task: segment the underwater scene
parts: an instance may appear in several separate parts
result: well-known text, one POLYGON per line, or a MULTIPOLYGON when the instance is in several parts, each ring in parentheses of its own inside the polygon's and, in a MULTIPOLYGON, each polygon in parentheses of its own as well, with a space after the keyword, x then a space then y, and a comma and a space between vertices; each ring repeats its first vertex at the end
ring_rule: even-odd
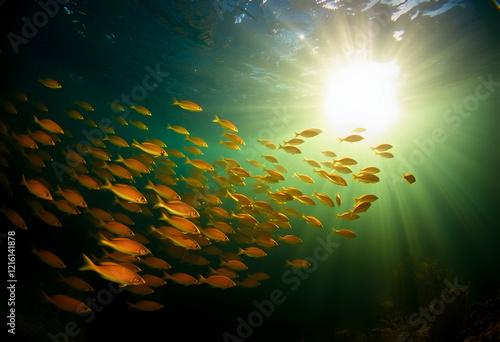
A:
POLYGON ((500 0, 240 0, 4 1, 0 1, 0 242, 3 258, 5 294, 1 305, 6 341, 311 341, 500 341, 500 231, 498 221, 500 149, 500 0))

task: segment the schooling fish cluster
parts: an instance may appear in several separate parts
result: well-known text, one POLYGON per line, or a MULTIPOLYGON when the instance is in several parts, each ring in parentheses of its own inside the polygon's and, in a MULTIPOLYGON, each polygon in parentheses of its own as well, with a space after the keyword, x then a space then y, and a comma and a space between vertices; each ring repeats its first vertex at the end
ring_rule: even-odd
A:
MULTIPOLYGON (((311 227, 324 228, 319 219, 286 206, 289 201, 299 202, 305 206, 317 205, 312 197, 316 197, 321 204, 331 207, 341 207, 342 201, 339 192, 332 198, 315 190, 311 197, 292 186, 272 193, 270 185, 285 180, 286 168, 272 155, 261 155, 262 159, 272 164, 274 168, 269 170, 259 160, 245 160, 254 168, 262 170, 261 174, 251 173, 236 160, 223 157, 211 164, 197 157, 187 157, 180 150, 167 148, 166 144, 158 139, 133 140, 130 145, 126 140, 116 135, 111 125, 99 125, 73 108, 65 111, 69 118, 82 121, 90 127, 97 127, 107 134, 102 139, 91 137, 89 145, 80 146, 78 152, 73 149, 63 149, 65 163, 60 166, 75 186, 63 182, 54 187, 41 175, 58 151, 54 145, 64 139, 71 139, 72 135, 52 119, 34 117, 33 127, 23 132, 9 128, 9 122, 18 113, 13 102, 3 98, 2 103, 5 119, 0 120, 0 165, 5 168, 10 166, 4 154, 10 151, 8 144, 23 155, 32 175, 21 174, 21 183, 32 196, 25 199, 33 214, 48 226, 63 227, 63 223, 58 216, 85 214, 96 230, 91 234, 96 240, 96 245, 103 246, 104 257, 99 259, 83 250, 83 264, 78 271, 92 271, 135 294, 146 295, 154 292, 152 288, 166 285, 166 280, 187 286, 204 283, 216 288, 227 289, 235 286, 256 287, 270 276, 263 272, 250 273, 244 280, 238 281, 239 273, 248 269, 244 258, 263 258, 267 256, 266 250, 274 248, 280 243, 295 245, 303 242, 298 236, 280 233, 292 228, 289 217, 301 218, 311 227), (165 272, 173 267, 166 260, 152 255, 159 252, 192 265, 209 265, 209 261, 197 251, 220 260, 220 268, 209 267, 210 273, 205 276, 198 274, 198 278, 183 272, 165 272), (102 209, 86 201, 88 191, 110 191, 114 196, 114 203, 123 209, 117 212, 102 209), (129 213, 139 214, 165 221, 165 225, 136 226, 129 213), (173 178, 178 167, 172 158, 182 159, 189 169, 178 178, 173 178), (235 190, 250 180, 254 199, 235 190), (222 199, 234 203, 234 210, 228 212, 223 206, 222 199), (151 273, 163 272, 157 275, 141 273, 138 263, 147 266, 151 273), (62 215, 46 209, 45 203, 53 204, 62 215), (130 184, 144 179, 145 183, 140 190, 130 184), (120 153, 111 154, 109 148, 120 150, 120 153)), ((317 175, 340 187, 349 185, 343 175, 352 174, 351 166, 359 164, 355 159, 347 157, 338 158, 334 151, 320 151, 329 161, 319 161, 303 158, 316 175, 294 174, 301 182, 312 183, 317 175)), ((298 146, 323 132, 318 128, 305 129, 279 147, 269 140, 257 140, 269 150, 282 150, 293 155, 302 153, 298 146)), ((225 130, 218 143, 231 150, 238 150, 246 143, 237 135, 238 129, 232 122, 215 117, 213 121, 225 130)), ((208 145, 203 139, 191 136, 187 128, 170 125, 166 128, 181 136, 193 146, 182 146, 192 156, 201 156, 208 145)), ((337 214, 337 219, 356 220, 379 198, 371 193, 355 198, 355 206, 342 214, 337 214)), ((74 312, 84 312, 92 310, 79 300, 60 294, 50 297, 44 293, 46 300, 63 310, 74 312)), ((367 184, 380 182, 378 167, 366 166, 352 176, 352 180, 367 184)), ((32 252, 43 262, 53 268, 66 269, 63 260, 51 252, 33 247, 32 252)), ((13 225, 20 229, 29 230, 24 220, 15 209, 2 207, 1 211, 13 225)), ((92 287, 82 278, 74 276, 61 276, 61 280, 78 291, 92 291, 92 287)), ((150 299, 128 304, 140 310, 153 311, 164 307, 150 299)), ((383 158, 393 158, 390 144, 381 144, 372 148, 375 154, 383 158)), ((364 128, 355 128, 352 135, 339 138, 340 142, 357 143, 365 138, 357 133, 365 132, 364 128)), ((115 116, 115 120, 121 125, 133 124, 138 130, 149 130, 144 123, 115 116)), ((192 102, 174 100, 173 104, 190 111, 202 111, 202 107, 192 102)), ((311 266, 305 259, 286 260, 286 266, 303 268, 311 266)), ((63 88, 57 81, 47 78, 38 80, 43 86, 53 89, 63 88)), ((356 234, 348 229, 332 230, 343 238, 355 238, 356 234)), ((86 112, 95 111, 91 105, 82 101, 75 101, 76 105, 86 112)), ((153 115, 143 106, 132 106, 135 112, 147 116, 153 115)), ((25 93, 17 92, 13 101, 28 102, 25 93)), ((0 170, 0 183, 8 189, 10 181, 0 170)), ((49 112, 45 104, 34 102, 34 107, 42 113, 49 112)), ((411 184, 416 180, 412 174, 405 174, 403 179, 411 184)), ((115 111, 123 112, 124 108, 114 102, 111 106, 115 111)))

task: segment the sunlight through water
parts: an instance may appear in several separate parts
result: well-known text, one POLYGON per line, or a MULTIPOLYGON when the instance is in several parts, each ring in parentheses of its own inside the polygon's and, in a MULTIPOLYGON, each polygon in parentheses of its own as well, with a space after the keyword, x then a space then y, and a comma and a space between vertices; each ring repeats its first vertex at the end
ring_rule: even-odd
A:
POLYGON ((326 88, 325 99, 325 113, 327 122, 335 131, 343 133, 359 127, 367 129, 367 133, 372 136, 377 136, 386 131, 393 126, 399 116, 399 110, 397 98, 397 89, 399 77, 399 68, 395 62, 382 63, 369 61, 351 63, 345 67, 336 69, 331 72, 326 88))

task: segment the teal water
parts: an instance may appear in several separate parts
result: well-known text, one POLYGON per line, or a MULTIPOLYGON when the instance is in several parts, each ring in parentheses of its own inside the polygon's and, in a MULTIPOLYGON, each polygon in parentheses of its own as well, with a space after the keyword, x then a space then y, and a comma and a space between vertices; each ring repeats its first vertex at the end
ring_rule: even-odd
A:
MULTIPOLYGON (((23 199, 34 198, 20 183, 22 173, 28 178, 41 176, 55 188, 59 184, 79 189, 90 207, 125 213, 134 220, 133 232, 146 235, 152 254, 169 262, 173 272, 207 276, 210 268, 219 268, 219 258, 200 251, 189 252, 206 258, 210 265, 194 266, 172 255, 158 239, 146 234, 148 225, 161 226, 159 211, 148 204, 153 216, 127 212, 113 203, 111 192, 86 189, 62 172, 58 178, 59 164, 47 162, 41 173, 33 170, 10 138, 1 138, 11 153, 2 153, 10 166, 1 168, 11 185, 2 189, 2 204, 19 212, 28 226, 27 232, 16 228, 2 216, 2 232, 16 231, 16 337, 32 341, 68 340, 85 341, 150 339, 157 335, 174 340, 241 341, 384 341, 407 340, 405 332, 427 341, 452 341, 461 330, 448 322, 463 317, 469 304, 499 292, 499 266, 497 208, 499 151, 497 137, 500 82, 499 53, 499 12, 493 1, 408 1, 400 4, 376 1, 270 1, 222 2, 218 8, 210 1, 129 1, 53 3, 53 14, 32 33, 25 26, 26 20, 43 20, 44 10, 35 2, 4 2, 0 8, 2 28, 1 62, 1 98, 16 105, 17 116, 1 110, 1 118, 16 135, 37 129, 33 116, 55 120, 68 133, 54 146, 44 147, 58 163, 65 163, 61 150, 74 148, 88 140, 88 133, 100 137, 103 133, 67 116, 63 109, 75 109, 94 122, 109 119, 117 135, 129 142, 156 138, 194 158, 212 163, 222 157, 235 159, 254 176, 266 173, 244 161, 253 158, 272 168, 260 154, 272 154, 288 171, 283 182, 269 184, 271 191, 294 186, 310 197, 314 190, 334 198, 338 191, 343 200, 342 207, 331 208, 316 201, 315 207, 292 201, 284 205, 318 218, 325 228, 315 228, 290 215, 291 230, 281 228, 272 234, 294 234, 304 241, 295 247, 278 241, 276 248, 261 247, 268 255, 260 260, 242 256, 250 272, 265 272, 271 276, 255 288, 214 289, 206 285, 184 287, 170 282, 144 297, 124 291, 110 295, 110 283, 93 272, 77 271, 83 263, 82 253, 100 257, 104 254, 93 235, 98 231, 84 214, 69 216, 43 200, 43 206, 59 218, 64 227, 52 228, 33 215, 23 199), (325 99, 329 71, 355 58, 380 62, 396 61, 400 69, 397 94, 400 113, 395 123, 378 136, 367 131, 363 141, 349 144, 336 139, 350 133, 326 119, 325 99), (360 162, 351 169, 372 165, 382 169, 378 184, 360 184, 344 174, 348 187, 340 187, 319 177, 302 158, 327 161, 321 150, 331 150, 360 162), (77 292, 57 280, 58 273, 29 252, 32 246, 58 254, 68 267, 60 273, 81 277, 94 287, 94 293, 77 292), (429 305, 450 283, 468 287, 468 292, 445 306, 434 322, 412 314, 429 305), (64 294, 85 302, 94 300, 94 314, 79 317, 42 302, 41 289, 49 295, 64 294), (268 139, 277 145, 314 126, 324 132, 300 145, 301 155, 265 148, 256 139, 268 139), (235 124, 246 145, 236 152, 218 144, 223 129, 212 121, 216 115, 235 124), (371 193, 380 198, 356 221, 335 220, 336 216, 354 207, 353 197, 371 193), (181 125, 208 143, 201 156, 191 156, 181 147, 192 145, 166 126, 181 125), (127 309, 127 303, 145 299, 159 302, 165 307, 153 313, 127 309), (369 147, 384 142, 393 144, 394 160, 376 157, 369 147), (148 131, 118 124, 111 116, 115 114, 146 123, 148 131), (196 102, 204 112, 191 112, 172 105, 172 98, 196 102), (313 263, 309 269, 299 270, 285 266, 285 260, 305 259, 313 263), (45 88, 36 80, 49 77, 60 82, 62 89, 45 88), (355 240, 332 234, 332 228, 355 231, 355 240), (148 108, 153 116, 143 116, 129 109, 130 103, 148 108), (311 175, 316 183, 307 185, 292 175, 296 173, 311 175), (88 113, 74 104, 74 100, 89 102, 95 110, 88 113), (411 185, 401 180, 403 173, 413 173, 418 181, 411 185), (126 108, 124 113, 115 113, 108 103, 116 101, 126 108), (36 101, 47 105, 48 113, 38 111, 33 105, 36 101), (15 91, 25 92, 28 103, 17 101, 15 91)), ((244 186, 233 185, 234 192, 271 203, 276 211, 283 210, 267 196, 251 190, 256 181, 247 177, 244 186)), ((229 244, 212 243, 226 253, 250 246, 229 235, 229 244)), ((105 144, 112 157, 130 157, 139 150, 105 144)), ((175 177, 187 176, 193 168, 181 158, 170 157, 177 165, 175 177)), ((142 192, 148 177, 158 183, 154 173, 135 178, 135 186, 142 192)), ((208 221, 205 203, 199 203, 199 226, 205 228, 208 221)), ((173 187, 182 197, 194 192, 181 181, 173 187)), ((207 194, 221 189, 205 172, 207 194)), ((225 210, 238 212, 233 199, 221 197, 225 210)), ((161 276, 161 272, 140 265, 144 273, 161 276)), ((227 219, 235 229, 245 227, 233 219, 227 219)), ((84 155, 90 172, 92 156, 84 155)), ((359 102, 365 101, 367 94, 359 92, 359 102)), ((217 174, 225 175, 223 168, 217 167, 217 174)), ((262 213, 255 218, 265 223, 262 213)))

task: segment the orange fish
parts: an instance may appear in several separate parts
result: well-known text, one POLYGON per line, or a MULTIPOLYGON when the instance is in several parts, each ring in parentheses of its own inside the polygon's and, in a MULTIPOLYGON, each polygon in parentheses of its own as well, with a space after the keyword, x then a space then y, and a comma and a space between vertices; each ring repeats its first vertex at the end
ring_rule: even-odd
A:
POLYGON ((340 142, 342 142, 344 141, 352 143, 360 141, 364 139, 365 138, 361 136, 356 134, 352 134, 354 135, 350 135, 343 138, 338 138, 340 142))
POLYGON ((311 265, 308 261, 301 259, 296 259, 292 261, 290 261, 286 260, 286 266, 291 266, 299 268, 306 268, 311 266, 311 265))
POLYGON ((128 285, 138 285, 145 284, 144 279, 135 272, 123 266, 113 262, 103 262, 99 265, 94 264, 85 254, 83 254, 84 260, 84 265, 77 269, 82 271, 89 270, 97 272, 102 278, 118 283, 121 288, 128 285))
POLYGON ((349 230, 345 229, 337 230, 333 229, 333 233, 336 234, 337 234, 345 238, 355 238, 357 235, 353 232, 349 230))
POLYGON ((92 311, 87 305, 80 301, 76 299, 69 297, 65 295, 55 295, 51 298, 42 291, 45 300, 63 310, 68 311, 74 313, 82 314, 87 313, 92 311))
POLYGON ((146 108, 142 106, 131 106, 130 108, 135 110, 138 113, 146 116, 150 116, 152 115, 150 111, 146 108))
POLYGON ((216 118, 212 121, 219 123, 223 128, 236 133, 238 132, 238 130, 234 124, 227 120, 219 119, 216 114, 215 117, 216 118))
POLYGON ((197 111, 195 112, 202 111, 202 108, 198 105, 190 101, 177 101, 174 97, 172 105, 177 105, 183 109, 191 111, 197 111))
POLYGON ((51 252, 44 250, 37 251, 33 246, 31 252, 32 253, 38 256, 43 262, 52 267, 57 268, 65 268, 67 267, 61 259, 51 252))
POLYGON ((39 82, 45 86, 49 88, 55 89, 59 89, 63 87, 56 81, 50 78, 40 79, 39 77, 38 82, 39 82))
POLYGON ((199 275, 198 284, 205 283, 213 287, 224 289, 230 288, 236 286, 236 283, 229 278, 225 276, 219 275, 213 275, 206 278, 205 278, 201 275, 199 275))

